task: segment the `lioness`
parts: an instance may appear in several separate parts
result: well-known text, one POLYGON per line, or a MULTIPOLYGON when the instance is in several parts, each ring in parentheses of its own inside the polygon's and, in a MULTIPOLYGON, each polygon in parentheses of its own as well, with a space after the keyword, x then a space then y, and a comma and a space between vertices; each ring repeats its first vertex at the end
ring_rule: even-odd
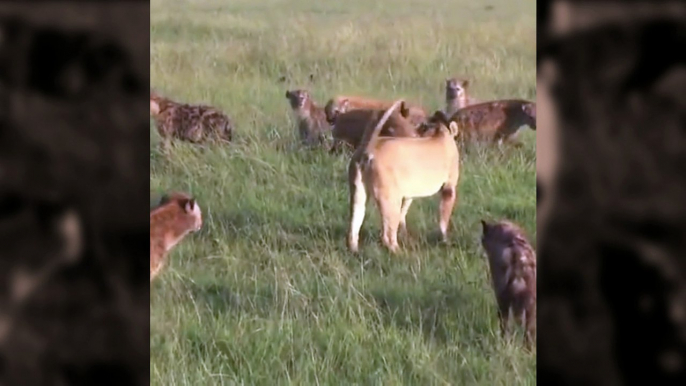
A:
POLYGON ((406 229, 406 216, 413 199, 441 193, 440 216, 439 226, 443 241, 447 240, 447 229, 457 195, 456 189, 459 177, 459 152, 454 139, 458 129, 456 123, 451 122, 448 129, 441 123, 437 124, 438 128, 433 136, 421 138, 405 138, 379 137, 380 132, 387 119, 403 101, 398 99, 385 113, 373 129, 369 126, 362 144, 354 153, 349 164, 348 173, 350 208, 350 224, 348 238, 348 248, 355 253, 358 249, 359 232, 364 219, 368 195, 373 195, 383 220, 382 241, 391 252, 396 252, 399 248, 397 240, 398 229, 406 229))
MULTIPOLYGON (((376 109, 356 109, 340 114, 337 118, 332 131, 333 139, 333 145, 330 151, 332 153, 338 152, 345 143, 354 149, 358 148, 364 136, 366 128, 374 125, 379 122, 385 111, 376 109)), ((399 111, 393 111, 383 125, 379 133, 380 136, 401 137, 419 137, 419 126, 410 121, 410 108, 405 105, 405 102, 401 102, 399 111)))
MULTIPOLYGON (((341 114, 358 109, 371 110, 377 110, 386 111, 393 103, 389 101, 356 96, 337 96, 328 101, 324 108, 328 122, 333 125, 341 114)), ((426 120, 426 113, 423 108, 417 105, 404 102, 408 109, 408 117, 411 123, 418 125, 426 120)))

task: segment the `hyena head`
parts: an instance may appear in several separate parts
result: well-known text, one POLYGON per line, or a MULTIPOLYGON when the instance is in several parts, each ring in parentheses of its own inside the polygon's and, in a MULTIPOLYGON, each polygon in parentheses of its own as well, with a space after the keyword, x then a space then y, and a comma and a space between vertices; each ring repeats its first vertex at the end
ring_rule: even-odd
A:
POLYGON ((160 113, 160 103, 162 99, 162 98, 159 94, 154 91, 150 91, 150 114, 154 116, 160 113))
POLYGON ((448 78, 446 81, 446 98, 449 100, 465 97, 467 88, 469 85, 469 81, 464 79, 452 78, 448 78))
POLYGON ((528 125, 531 129, 536 130, 536 103, 532 102, 528 102, 522 105, 522 111, 524 115, 524 124, 528 125))
POLYGON ((290 105, 293 110, 299 110, 305 108, 309 104, 310 98, 309 92, 305 90, 300 89, 296 90, 288 90, 285 95, 288 100, 290 105))

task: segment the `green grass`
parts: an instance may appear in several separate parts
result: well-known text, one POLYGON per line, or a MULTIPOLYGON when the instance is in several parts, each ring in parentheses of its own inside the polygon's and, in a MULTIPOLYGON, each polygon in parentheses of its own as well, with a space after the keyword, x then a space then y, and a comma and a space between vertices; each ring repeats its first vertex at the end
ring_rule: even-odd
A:
POLYGON ((494 296, 489 285, 488 268, 479 245, 480 218, 508 218, 522 224, 535 244, 535 132, 523 129, 524 149, 506 154, 486 150, 463 152, 459 198, 452 220, 449 246, 436 245, 431 238, 437 227, 438 198, 416 200, 408 216, 408 226, 416 238, 401 244, 404 252, 392 257, 380 245, 379 215, 371 204, 362 230, 360 258, 346 251, 347 208, 346 157, 299 149, 284 92, 291 88, 309 88, 319 103, 338 93, 369 95, 389 99, 403 97, 424 104, 430 112, 442 107, 444 78, 457 74, 473 79, 472 95, 482 99, 518 97, 535 100, 535 1, 398 0, 319 2, 311 0, 152 0, 151 5, 151 86, 181 101, 213 104, 225 110, 236 122, 235 143, 225 147, 177 144, 168 160, 157 153, 158 136, 151 122, 151 200, 172 189, 195 194, 206 215, 203 229, 182 242, 171 254, 169 265, 151 287, 151 384, 156 385, 349 385, 535 385, 535 355, 524 353, 517 345, 499 338, 494 296), (287 74, 287 83, 276 81, 287 74))

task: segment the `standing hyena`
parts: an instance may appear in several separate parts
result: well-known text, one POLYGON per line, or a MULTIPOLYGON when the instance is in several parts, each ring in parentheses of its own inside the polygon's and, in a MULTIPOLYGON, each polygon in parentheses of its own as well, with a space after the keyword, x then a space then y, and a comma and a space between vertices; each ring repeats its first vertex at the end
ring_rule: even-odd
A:
POLYGON ((530 348, 535 340, 536 326, 536 253, 527 240, 523 230, 512 222, 502 221, 491 223, 482 220, 482 245, 488 257, 493 285, 498 305, 500 323, 503 334, 508 335, 510 327, 510 319, 514 319, 520 324, 524 326, 526 331, 526 342, 530 348))
POLYGON ((204 105, 194 105, 175 102, 156 93, 151 91, 150 96, 150 113, 154 120, 158 131, 162 139, 161 147, 165 151, 169 150, 171 140, 175 138, 193 143, 199 143, 209 139, 228 141, 232 141, 233 127, 232 121, 221 111, 215 107, 204 105))
POLYGON ((331 124, 327 121, 327 117, 323 108, 319 107, 312 99, 310 94, 307 90, 299 89, 294 90, 286 90, 285 97, 289 102, 293 115, 297 122, 298 126, 298 137, 302 144, 309 146, 317 146, 324 145, 329 141, 329 137, 331 133, 331 124))

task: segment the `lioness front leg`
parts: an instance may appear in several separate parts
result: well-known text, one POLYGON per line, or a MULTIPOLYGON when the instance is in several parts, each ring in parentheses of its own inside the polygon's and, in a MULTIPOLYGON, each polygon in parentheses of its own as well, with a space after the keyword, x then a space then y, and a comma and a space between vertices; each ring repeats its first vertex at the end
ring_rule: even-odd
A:
POLYGON ((400 217, 399 230, 403 235, 407 235, 406 217, 409 210, 411 204, 413 200, 410 198, 404 198, 403 197, 400 217))

